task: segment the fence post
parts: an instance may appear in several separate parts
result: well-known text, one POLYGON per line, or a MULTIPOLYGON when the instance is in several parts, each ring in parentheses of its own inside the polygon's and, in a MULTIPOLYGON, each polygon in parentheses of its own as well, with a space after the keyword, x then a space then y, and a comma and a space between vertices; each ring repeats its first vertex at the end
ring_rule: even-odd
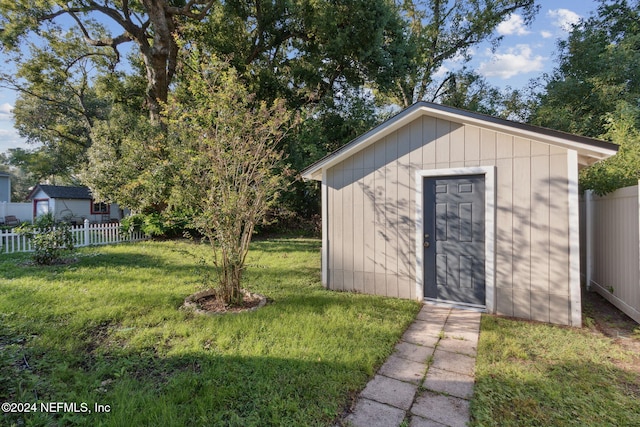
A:
POLYGON ((84 246, 90 246, 90 232, 89 227, 90 223, 88 219, 85 219, 84 222, 84 246))
POLYGON ((591 282, 593 275, 593 263, 594 229, 594 215, 593 190, 585 190, 585 205, 586 227, 586 289, 587 291, 591 290, 591 282))

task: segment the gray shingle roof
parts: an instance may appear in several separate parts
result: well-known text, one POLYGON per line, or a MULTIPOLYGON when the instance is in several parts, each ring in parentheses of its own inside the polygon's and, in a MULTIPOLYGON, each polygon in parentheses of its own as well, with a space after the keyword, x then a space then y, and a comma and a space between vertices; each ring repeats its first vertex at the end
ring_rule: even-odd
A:
POLYGON ((38 185, 31 194, 35 193, 37 188, 41 189, 45 193, 51 198, 72 199, 92 199, 91 193, 88 187, 67 186, 45 185, 38 185))

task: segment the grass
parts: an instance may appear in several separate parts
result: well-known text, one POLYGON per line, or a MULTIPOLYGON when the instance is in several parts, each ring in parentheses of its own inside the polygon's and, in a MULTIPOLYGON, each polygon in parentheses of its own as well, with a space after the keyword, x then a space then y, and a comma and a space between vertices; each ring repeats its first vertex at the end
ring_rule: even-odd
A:
POLYGON ((0 263, 0 402, 75 402, 80 409, 83 402, 93 411, 94 404, 109 405, 109 413, 67 412, 0 415, 0 425, 168 425, 327 425, 333 422, 391 352, 396 341, 420 308, 416 302, 324 290, 320 283, 319 240, 309 239, 271 239, 252 244, 245 280, 250 290, 269 296, 270 303, 259 311, 222 316, 198 316, 178 309, 186 296, 201 289, 201 265, 209 257, 208 247, 184 242, 145 242, 136 244, 80 249, 77 263, 65 266, 39 267, 25 265, 27 254, 2 255, 0 263))
POLYGON ((640 358, 617 344, 611 339, 587 329, 567 328, 538 323, 512 320, 483 315, 476 368, 476 383, 471 408, 473 425, 478 426, 625 426, 640 425, 640 358))

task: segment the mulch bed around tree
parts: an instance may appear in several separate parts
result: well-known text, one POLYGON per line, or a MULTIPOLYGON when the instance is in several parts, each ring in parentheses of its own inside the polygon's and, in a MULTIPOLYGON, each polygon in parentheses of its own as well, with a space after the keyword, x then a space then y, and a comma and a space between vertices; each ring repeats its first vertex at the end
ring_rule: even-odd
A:
POLYGON ((220 301, 214 296, 209 296, 201 298, 196 301, 201 309, 207 312, 223 313, 234 312, 239 312, 246 311, 252 308, 258 307, 262 299, 261 297, 254 294, 245 294, 241 305, 236 305, 230 306, 220 301))
POLYGON ((185 300, 183 307, 194 311, 199 314, 214 314, 237 313, 255 310, 265 305, 268 300, 262 295, 243 290, 243 300, 241 305, 228 305, 218 299, 213 290, 206 290, 189 296, 185 300))

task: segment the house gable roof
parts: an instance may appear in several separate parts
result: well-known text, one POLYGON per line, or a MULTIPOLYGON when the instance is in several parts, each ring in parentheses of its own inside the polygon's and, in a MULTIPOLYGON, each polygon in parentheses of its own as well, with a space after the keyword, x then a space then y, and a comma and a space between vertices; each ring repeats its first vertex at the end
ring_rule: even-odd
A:
POLYGON ((42 190, 49 198, 72 199, 92 199, 91 193, 89 187, 73 186, 65 186, 47 185, 37 184, 29 194, 28 199, 31 200, 38 190, 42 190))
POLYGON ((587 166, 613 155, 618 151, 618 145, 609 142, 545 128, 516 122, 442 105, 422 101, 416 103, 364 134, 306 168, 300 173, 304 179, 322 180, 322 171, 335 165, 369 146, 419 117, 424 115, 493 130, 577 151, 579 165, 587 166))

